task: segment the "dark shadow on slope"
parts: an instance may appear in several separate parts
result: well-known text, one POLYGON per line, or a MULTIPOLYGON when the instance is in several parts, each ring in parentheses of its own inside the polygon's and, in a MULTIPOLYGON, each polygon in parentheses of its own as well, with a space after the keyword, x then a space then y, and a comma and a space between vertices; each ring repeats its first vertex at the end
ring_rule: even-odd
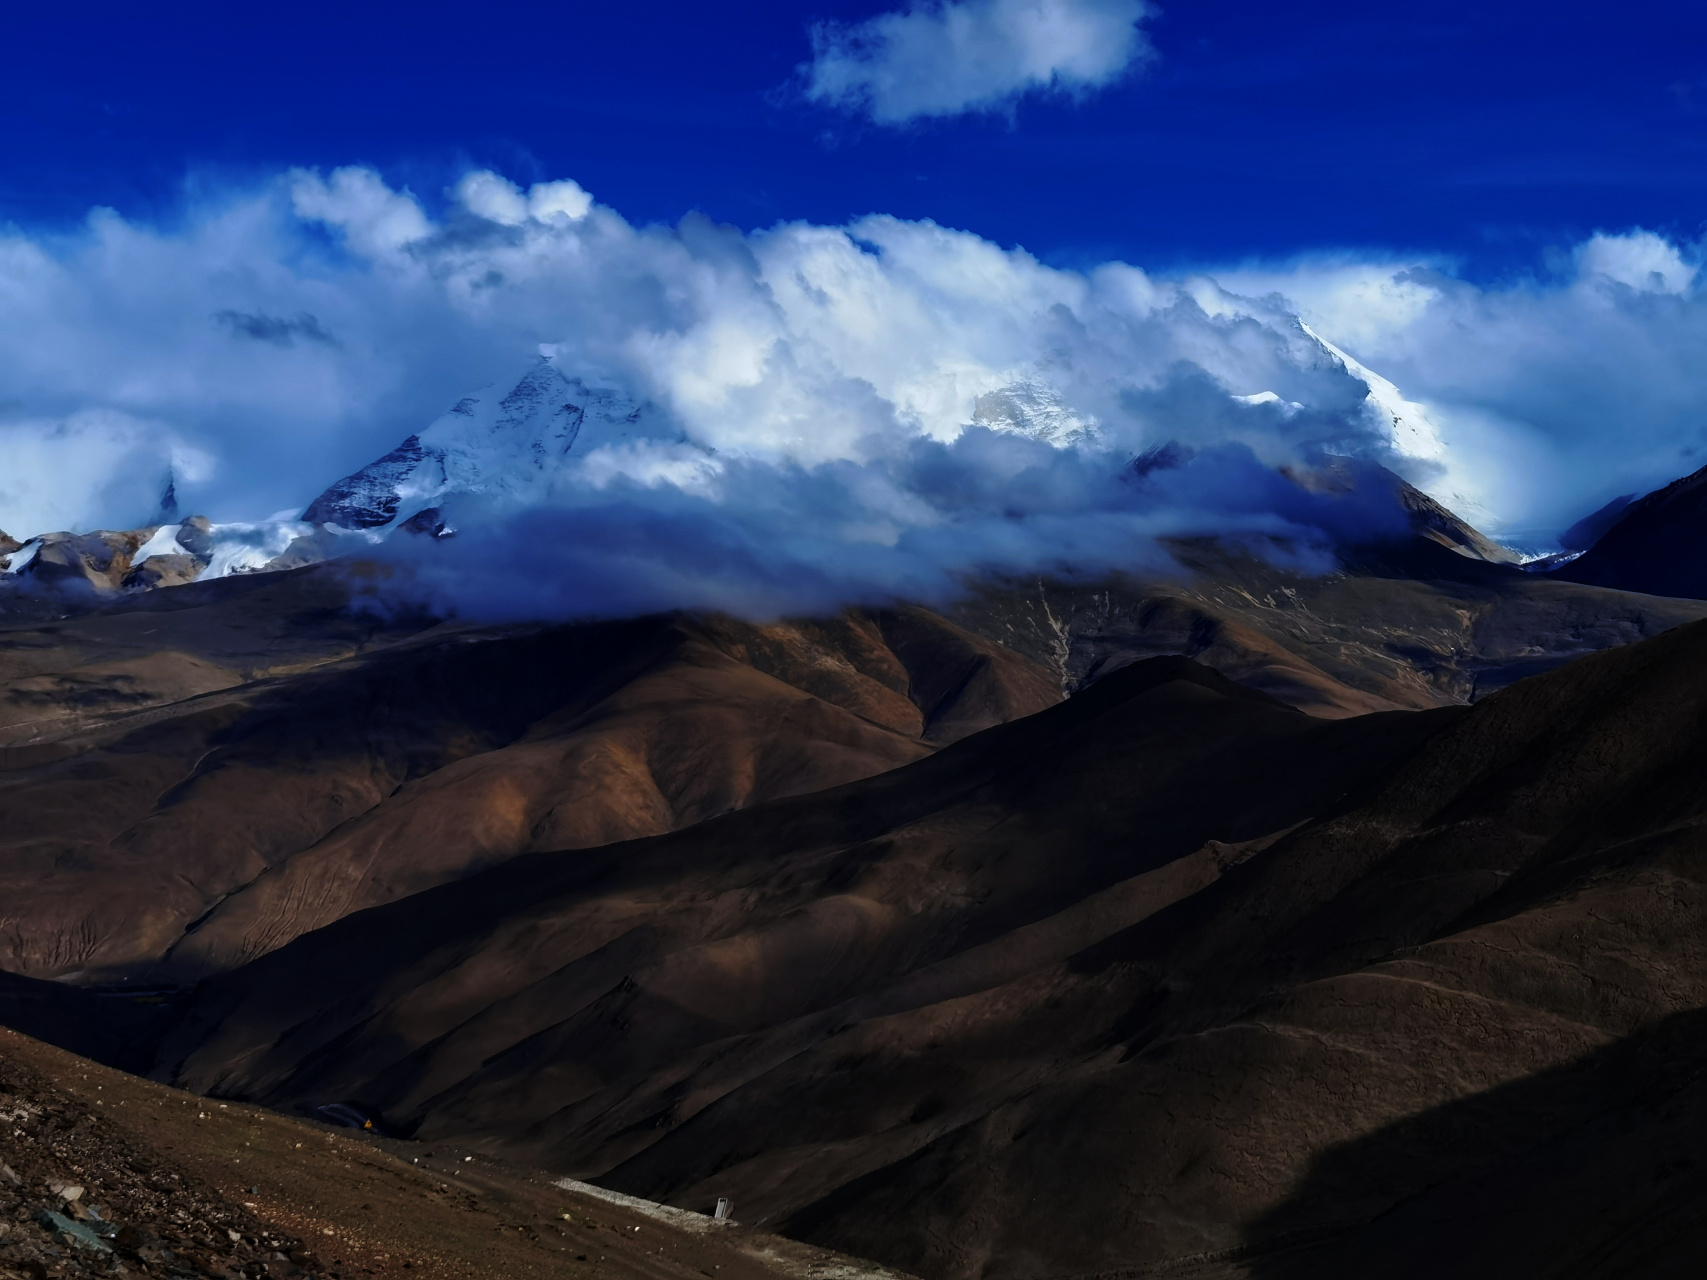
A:
POLYGON ((0 971, 0 1025, 84 1057, 133 1072, 145 1071, 152 1061, 154 1042, 167 1024, 184 991, 168 988, 80 988, 0 971))
POLYGON ((1509 1278, 1565 1280, 1707 1275, 1707 1009, 1673 1016, 1576 1062, 1416 1115, 1318 1155, 1289 1200, 1247 1228, 1246 1274, 1261 1280, 1318 1280, 1332 1276, 1379 1276, 1386 1280, 1509 1278))

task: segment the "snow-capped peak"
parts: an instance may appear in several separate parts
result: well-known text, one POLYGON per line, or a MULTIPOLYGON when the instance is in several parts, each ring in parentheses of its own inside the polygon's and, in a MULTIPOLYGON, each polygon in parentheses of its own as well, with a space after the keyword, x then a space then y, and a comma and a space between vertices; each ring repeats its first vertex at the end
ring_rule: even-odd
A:
POLYGON ((1061 448, 1088 442, 1097 435, 1097 424, 1094 418, 1081 415, 1068 406, 1057 389, 1040 379, 1027 377, 979 396, 974 404, 972 418, 974 424, 995 430, 1015 432, 1061 448))
POLYGON ((1310 328, 1308 324, 1300 320, 1299 324, 1305 334, 1315 341, 1368 389, 1367 404, 1387 426, 1393 449, 1402 456, 1433 462, 1445 460, 1447 449, 1438 429, 1430 420, 1424 406, 1407 400, 1396 385, 1367 367, 1310 328))
POLYGON ((620 390, 568 377, 542 360, 506 392, 489 387, 458 401, 447 413, 379 459, 328 488, 303 512, 303 521, 349 529, 386 530, 452 493, 486 493, 526 500, 544 495, 567 456, 648 434, 650 410, 620 390))

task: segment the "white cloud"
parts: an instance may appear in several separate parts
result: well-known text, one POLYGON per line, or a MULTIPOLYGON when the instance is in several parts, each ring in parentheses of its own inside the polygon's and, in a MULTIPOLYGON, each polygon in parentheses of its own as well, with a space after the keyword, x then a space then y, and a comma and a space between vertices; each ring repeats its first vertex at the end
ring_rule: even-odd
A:
MULTIPOLYGON (((751 599, 830 598, 839 590, 923 589, 975 564, 1143 563, 1159 533, 1215 529, 1303 530, 1357 515, 1309 506, 1263 467, 1336 452, 1395 462, 1447 500, 1475 503, 1504 529, 1556 531, 1615 493, 1653 486, 1700 465, 1707 411, 1707 300, 1686 269, 1700 251, 1645 232, 1597 239, 1560 259, 1581 264, 1569 277, 1485 289, 1452 276, 1441 263, 1332 259, 1165 278, 1119 262, 1085 272, 1059 270, 965 232, 878 215, 838 228, 790 222, 748 234, 692 215, 675 228, 636 227, 570 182, 520 188, 487 171, 466 176, 442 217, 368 169, 294 173, 193 209, 164 231, 100 211, 68 237, 0 231, 0 527, 20 537, 51 527, 131 526, 150 515, 169 467, 184 505, 228 523, 291 507, 420 430, 475 387, 514 374, 543 347, 566 374, 607 382, 657 406, 656 431, 585 457, 529 527, 621 541, 627 519, 633 595, 657 602, 677 588, 635 566, 685 537, 724 557, 696 591, 734 590, 732 574, 757 573, 751 599), (1128 456, 1173 438, 1206 450, 1213 461, 1139 494, 1110 480, 1128 456), (1066 449, 986 430, 1028 420, 1066 449), (1395 428, 1393 415, 1434 423, 1439 436, 1395 428)), ((623 593, 603 568, 585 566, 580 590, 623 593)))
POLYGON ((168 476, 192 483, 206 478, 211 459, 183 442, 170 427, 111 410, 96 408, 77 411, 59 419, 23 418, 0 422, 0 526, 21 539, 41 532, 71 528, 87 528, 107 522, 101 518, 111 512, 150 514, 157 508, 168 476))
POLYGON ((515 184, 488 170, 468 172, 455 186, 453 193, 462 205, 477 216, 506 226, 518 226, 529 219, 545 221, 558 216, 577 220, 587 215, 592 205, 591 196, 574 181, 557 181, 534 184, 525 196, 515 184))
POLYGON ((1617 494, 1645 491, 1707 464, 1707 371, 1698 354, 1707 347, 1707 298, 1695 269, 1703 246, 1675 243, 1649 230, 1614 236, 1601 233, 1557 256, 1570 272, 1556 279, 1525 279, 1485 288, 1453 277, 1442 262, 1304 260, 1269 270, 1247 268, 1217 276, 1232 289, 1280 293, 1312 325, 1429 407, 1429 416, 1443 430, 1445 471, 1432 488, 1438 497, 1487 511, 1489 522, 1516 540, 1536 546, 1617 494))
POLYGON ((1107 86, 1153 52, 1137 24, 1153 10, 1142 0, 916 0, 909 8, 852 25, 825 23, 813 28, 814 61, 802 68, 807 98, 820 104, 865 114, 878 124, 899 125, 916 119, 1007 109, 1022 95, 1036 91, 1079 93, 1107 86))
POLYGON ((431 230, 424 213, 411 195, 391 191, 374 171, 359 167, 344 167, 333 171, 329 183, 316 172, 298 171, 292 175, 291 191, 294 209, 300 217, 323 222, 341 228, 353 249, 374 256, 424 238, 431 230))
POLYGON ((1678 248, 1652 231, 1638 230, 1620 235, 1597 233, 1575 250, 1575 260, 1581 278, 1588 282, 1597 279, 1610 280, 1640 291, 1677 294, 1685 292, 1696 278, 1697 268, 1685 262, 1678 248))

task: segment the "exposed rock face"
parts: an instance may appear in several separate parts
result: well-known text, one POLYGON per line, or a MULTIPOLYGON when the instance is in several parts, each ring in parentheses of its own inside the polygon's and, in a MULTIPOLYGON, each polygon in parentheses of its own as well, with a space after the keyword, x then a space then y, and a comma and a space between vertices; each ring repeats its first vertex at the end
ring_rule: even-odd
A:
POLYGON ((936 1278, 1132 1271, 1224 1276, 1603 1274, 1607 1257, 1636 1274, 1685 1274, 1700 1261, 1707 1172, 1691 1153, 1707 1136, 1707 841, 1707 796, 1698 783, 1707 727, 1707 625, 1696 625, 1523 682, 1468 710, 1315 721, 1176 657, 1123 668, 1060 707, 983 733, 886 776, 571 860, 542 854, 335 924, 201 988, 164 1049, 161 1067, 186 1084, 291 1105, 358 1096, 437 1141, 457 1134, 636 1193, 694 1202, 732 1194, 749 1219, 936 1278))
POLYGON ((1707 596, 1707 468, 1702 469, 1628 505, 1583 555, 1552 571, 1554 577, 1654 595, 1699 598, 1707 596))
POLYGON ((1358 568, 1321 577, 1292 572, 1206 542, 1172 546, 1187 572, 1174 582, 1120 578, 1088 584, 984 582, 949 611, 957 622, 1055 669, 1070 692, 1135 659, 1182 653, 1315 715, 1334 716, 1465 703, 1590 652, 1648 638, 1681 623, 1707 616, 1707 603, 1646 597, 1565 582, 1471 559, 1420 539, 1398 553, 1384 547, 1358 568))
POLYGON ((1516 552, 1495 542, 1439 502, 1406 482, 1398 481, 1397 491, 1400 504, 1410 517, 1411 526, 1419 535, 1462 555, 1491 563, 1515 565, 1522 559, 1516 552))
POLYGON ((157 531, 152 528, 133 531, 100 531, 83 535, 59 533, 45 535, 39 539, 33 559, 19 572, 40 583, 55 585, 77 584, 105 593, 117 590, 131 569, 133 556, 157 531))
POLYGON ((175 539, 184 552, 205 562, 213 553, 213 526, 205 516, 191 516, 179 525, 175 532, 175 539))
POLYGON ((125 574, 120 585, 127 589, 150 590, 161 587, 183 585, 194 581, 206 567, 206 562, 187 552, 154 555, 125 574))
POLYGON ((215 526, 204 516, 193 516, 179 523, 78 535, 62 532, 41 534, 0 557, 0 590, 10 591, 14 599, 0 598, 0 614, 16 601, 18 589, 43 597, 44 604, 62 609, 79 607, 80 598, 180 586, 201 580, 255 572, 278 572, 321 562, 339 553, 336 536, 304 524, 280 521, 215 526))
POLYGON ((363 529, 386 525, 396 517, 401 497, 399 487, 412 477, 428 456, 418 437, 412 435, 396 448, 361 470, 336 482, 314 500, 303 513, 304 521, 310 523, 334 523, 346 528, 363 529))

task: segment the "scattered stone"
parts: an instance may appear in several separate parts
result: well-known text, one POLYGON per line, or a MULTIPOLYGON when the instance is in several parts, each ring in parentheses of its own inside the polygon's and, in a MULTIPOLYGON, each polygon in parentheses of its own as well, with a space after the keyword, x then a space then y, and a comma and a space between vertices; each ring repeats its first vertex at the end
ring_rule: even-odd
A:
POLYGON ((0 1138, 0 1277, 36 1280, 126 1276, 187 1277, 196 1275, 296 1280, 325 1274, 315 1258, 300 1252, 300 1240, 268 1227, 189 1172, 175 1171, 99 1110, 65 1094, 38 1073, 15 1060, 0 1056, 0 1138))
POLYGON ((111 1252, 110 1246, 88 1227, 52 1210, 38 1209, 34 1216, 36 1221, 51 1232, 53 1240, 62 1246, 78 1248, 93 1252, 111 1252))

